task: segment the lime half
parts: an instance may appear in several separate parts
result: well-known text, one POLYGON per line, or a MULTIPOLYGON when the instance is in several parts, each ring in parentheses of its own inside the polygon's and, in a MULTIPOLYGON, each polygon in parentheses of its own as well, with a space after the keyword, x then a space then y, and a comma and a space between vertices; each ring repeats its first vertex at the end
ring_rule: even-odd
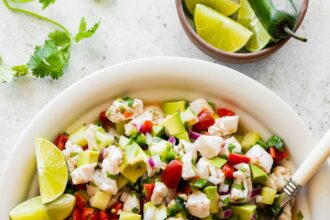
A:
POLYGON ((234 1, 232 0, 185 0, 185 4, 188 10, 191 14, 194 14, 194 11, 197 4, 202 4, 212 8, 212 9, 216 10, 221 13, 225 15, 225 16, 229 16, 236 12, 239 9, 240 5, 234 1))
POLYGON ((229 52, 234 52, 239 50, 244 47, 251 37, 253 33, 240 24, 235 21, 212 9, 206 6, 197 3, 194 16, 194 21, 197 33, 200 37, 213 46, 222 50, 229 52))
POLYGON ((51 142, 43 138, 38 138, 35 142, 35 148, 36 154, 38 175, 39 183, 41 198, 43 204, 53 201, 63 194, 65 190, 68 180, 68 172, 65 158, 61 151, 51 142))
POLYGON ((40 196, 36 197, 24 202, 17 206, 10 212, 10 216, 11 220, 55 220, 64 219, 68 217, 72 211, 75 205, 75 197, 69 194, 64 194, 56 200, 46 205, 42 204, 41 198, 40 196))
POLYGON ((240 0, 240 8, 238 12, 238 22, 250 30, 253 34, 251 38, 246 45, 245 48, 250 51, 253 52, 262 50, 270 41, 271 37, 262 25, 249 3, 248 0, 240 0))

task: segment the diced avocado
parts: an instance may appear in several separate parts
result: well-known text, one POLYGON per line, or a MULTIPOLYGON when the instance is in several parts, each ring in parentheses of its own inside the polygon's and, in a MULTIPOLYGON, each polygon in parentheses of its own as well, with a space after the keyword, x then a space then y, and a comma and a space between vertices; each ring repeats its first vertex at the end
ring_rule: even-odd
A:
POLYGON ((180 134, 187 131, 186 130, 185 127, 180 118, 180 113, 178 112, 175 113, 167 117, 163 123, 164 126, 167 133, 171 136, 171 135, 175 136, 176 134, 180 134))
POLYGON ((87 130, 87 127, 85 126, 83 126, 73 132, 69 135, 69 140, 73 143, 82 147, 87 146, 88 143, 85 137, 85 134, 87 130))
POLYGON ((109 202, 111 198, 111 195, 108 193, 102 191, 98 189, 95 194, 93 198, 91 200, 91 206, 95 208, 102 209, 100 210, 104 210, 106 209, 109 202))
POLYGON ((219 169, 221 169, 227 162, 227 160, 219 157, 216 157, 209 160, 209 162, 214 166, 219 169))
POLYGON ((198 122, 198 118, 196 114, 189 108, 184 111, 180 113, 180 117, 182 122, 187 126, 188 126, 188 127, 193 125, 198 122))
POLYGON ((161 139, 160 138, 158 142, 154 141, 149 147, 149 151, 152 156, 155 155, 159 155, 161 160, 165 162, 167 161, 167 156, 171 149, 171 144, 167 141, 165 141, 161 139))
POLYGON ((178 101, 174 102, 165 102, 162 107, 165 114, 166 115, 170 115, 176 112, 181 112, 185 110, 186 108, 186 102, 184 101, 178 101))
POLYGON ((120 170, 121 174, 134 183, 138 180, 137 179, 146 173, 146 167, 144 161, 144 160, 147 156, 146 155, 139 145, 138 146, 135 142, 131 144, 127 146, 126 146, 124 154, 124 163, 120 166, 120 170))
POLYGON ((126 121, 122 121, 124 122, 120 122, 116 123, 116 132, 120 135, 124 135, 125 133, 125 124, 128 122, 126 121))
POLYGON ((249 220, 253 219, 253 215, 257 214, 256 213, 256 209, 257 209, 256 205, 242 205, 240 206, 232 206, 233 215, 239 219, 237 220, 249 220))
POLYGON ((256 166, 252 164, 250 164, 250 166, 252 174, 252 182, 255 183, 262 183, 266 182, 268 178, 267 173, 266 174, 263 170, 256 166))
POLYGON ((137 136, 136 141, 136 143, 141 146, 145 145, 146 143, 146 136, 142 133, 141 133, 137 136))
POLYGON ((164 134, 165 130, 165 127, 162 125, 155 125, 157 126, 153 126, 152 129, 152 136, 156 137, 160 137, 164 134))
POLYGON ((258 202, 256 203, 260 203, 268 205, 272 205, 274 201, 276 194, 276 190, 268 187, 262 187, 260 196, 258 196, 256 201, 258 202))
POLYGON ((184 131, 184 132, 174 135, 176 138, 190 142, 189 136, 187 132, 188 131, 184 131))
POLYGON ((120 136, 119 141, 119 147, 123 149, 128 145, 133 143, 133 139, 130 139, 124 136, 120 136))
POLYGON ((206 195, 210 201, 210 213, 217 213, 219 211, 218 204, 219 199, 219 195, 217 191, 217 187, 215 186, 206 186, 203 191, 206 195))
POLYGON ((87 150, 82 152, 79 154, 79 157, 77 163, 77 167, 79 167, 83 165, 95 163, 97 163, 99 158, 99 153, 95 151, 91 150, 87 150))
POLYGON ((134 213, 130 212, 123 211, 120 213, 119 220, 141 220, 141 215, 139 214, 134 213))
POLYGON ((155 219, 156 220, 165 220, 167 217, 167 210, 166 206, 162 205, 161 206, 157 208, 155 219))
POLYGON ((129 181, 127 178, 122 175, 118 175, 116 179, 117 187, 119 189, 123 188, 129 181))
POLYGON ((243 138, 241 142, 242 150, 246 152, 247 151, 253 146, 257 143, 257 141, 261 139, 259 133, 255 132, 250 132, 246 134, 243 138))
POLYGON ((179 213, 175 215, 175 218, 182 219, 187 219, 186 213, 183 211, 179 212, 179 213))

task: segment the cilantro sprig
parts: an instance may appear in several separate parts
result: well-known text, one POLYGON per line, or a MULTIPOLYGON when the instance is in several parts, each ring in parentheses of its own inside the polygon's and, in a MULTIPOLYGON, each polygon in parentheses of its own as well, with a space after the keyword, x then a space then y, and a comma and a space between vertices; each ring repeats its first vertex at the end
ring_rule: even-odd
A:
MULTIPOLYGON (((0 82, 10 82, 20 77, 30 74, 38 78, 42 78, 49 77, 53 79, 59 79, 64 73, 65 67, 66 67, 70 56, 72 43, 74 38, 77 43, 83 39, 92 37, 99 27, 100 21, 91 26, 91 28, 87 29, 87 24, 83 16, 81 20, 78 32, 74 37, 72 37, 68 29, 59 23, 53 20, 36 13, 24 9, 12 7, 7 0, 2 0, 7 8, 12 11, 27 14, 50 23, 58 27, 59 29, 49 33, 48 36, 43 45, 36 46, 33 54, 27 64, 16 66, 9 68, 0 64, 0 82)), ((51 4, 55 3, 55 0, 38 0, 43 6, 43 10, 51 4)), ((10 0, 19 3, 24 3, 31 0, 10 0)))

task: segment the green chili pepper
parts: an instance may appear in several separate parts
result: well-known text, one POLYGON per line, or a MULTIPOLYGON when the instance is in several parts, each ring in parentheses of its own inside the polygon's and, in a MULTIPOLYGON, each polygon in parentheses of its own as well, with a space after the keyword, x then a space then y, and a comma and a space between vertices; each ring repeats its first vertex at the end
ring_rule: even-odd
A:
POLYGON ((287 38, 292 37, 306 43, 307 39, 296 35, 293 31, 297 21, 298 15, 296 8, 292 0, 249 0, 251 6, 255 12, 260 21, 264 27, 272 37, 274 40, 278 40, 287 38))

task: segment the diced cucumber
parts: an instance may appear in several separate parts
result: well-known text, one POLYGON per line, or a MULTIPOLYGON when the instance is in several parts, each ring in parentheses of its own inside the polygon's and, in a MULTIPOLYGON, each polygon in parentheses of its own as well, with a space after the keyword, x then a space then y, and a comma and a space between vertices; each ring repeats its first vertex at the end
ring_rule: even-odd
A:
POLYGON ((89 164, 97 163, 99 158, 99 152, 94 151, 90 150, 87 150, 80 153, 79 156, 77 163, 77 167, 80 167, 84 165, 89 164))

